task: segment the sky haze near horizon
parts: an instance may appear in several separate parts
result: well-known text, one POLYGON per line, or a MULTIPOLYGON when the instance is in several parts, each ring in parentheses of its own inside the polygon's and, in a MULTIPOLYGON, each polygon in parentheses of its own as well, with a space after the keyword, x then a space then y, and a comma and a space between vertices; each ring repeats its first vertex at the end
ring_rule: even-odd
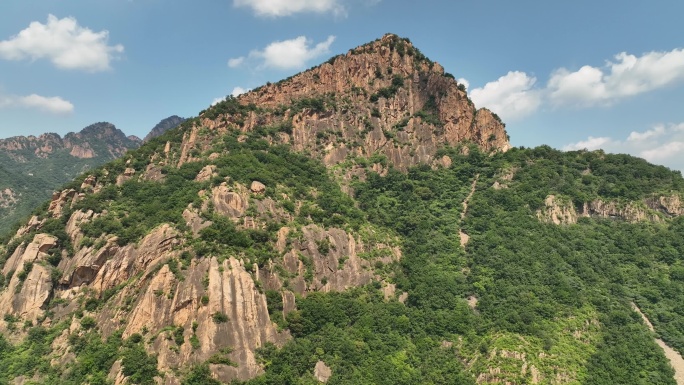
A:
POLYGON ((585 1, 556 2, 485 0, 458 1, 354 0, 169 0, 31 1, 7 0, 0 5, 0 137, 56 132, 63 135, 99 121, 109 121, 127 134, 142 137, 160 120, 174 114, 189 118, 219 99, 285 78, 390 32, 410 39, 429 59, 438 62, 464 84, 477 107, 488 107, 504 119, 513 145, 530 147, 545 144, 564 150, 602 148, 609 152, 628 153, 684 171, 684 29, 681 25, 684 3, 675 0, 626 3, 585 1))

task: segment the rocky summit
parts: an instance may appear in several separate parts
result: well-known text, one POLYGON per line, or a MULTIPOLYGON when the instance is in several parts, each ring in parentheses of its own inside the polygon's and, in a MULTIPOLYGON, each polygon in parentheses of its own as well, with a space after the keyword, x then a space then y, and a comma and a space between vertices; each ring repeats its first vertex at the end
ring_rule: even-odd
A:
MULTIPOLYGON (((462 85, 404 38, 389 34, 295 76, 219 103, 111 162, 84 173, 58 191, 0 246, 0 383, 81 384, 498 384, 676 384, 671 356, 684 351, 683 313, 684 283, 681 200, 684 184, 680 173, 628 156, 585 151, 561 152, 544 145, 535 149, 511 148, 503 122, 489 110, 475 108, 462 85), (659 334, 658 341, 643 319, 659 334)), ((14 190, 0 189, 0 198, 9 203, 16 197, 14 190)))

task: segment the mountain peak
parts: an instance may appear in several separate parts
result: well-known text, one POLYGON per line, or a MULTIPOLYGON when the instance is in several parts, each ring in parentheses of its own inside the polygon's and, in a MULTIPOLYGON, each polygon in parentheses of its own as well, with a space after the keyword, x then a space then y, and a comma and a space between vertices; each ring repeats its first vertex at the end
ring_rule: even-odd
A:
MULTIPOLYGON (((194 125, 196 132, 203 126, 213 130, 205 135, 214 135, 233 129, 246 131, 275 126, 288 127, 287 131, 272 136, 271 142, 291 144, 297 151, 304 151, 320 158, 328 165, 340 163, 349 157, 370 157, 376 154, 383 155, 397 168, 404 169, 414 165, 433 161, 437 150, 443 147, 471 143, 486 151, 506 151, 510 146, 504 124, 487 109, 477 109, 468 97, 464 86, 460 84, 437 63, 430 60, 407 39, 387 33, 381 38, 350 50, 346 54, 336 56, 318 66, 273 84, 269 83, 237 98, 222 102, 201 113, 194 125)), ((194 144, 185 142, 184 147, 211 142, 194 140, 194 144)))

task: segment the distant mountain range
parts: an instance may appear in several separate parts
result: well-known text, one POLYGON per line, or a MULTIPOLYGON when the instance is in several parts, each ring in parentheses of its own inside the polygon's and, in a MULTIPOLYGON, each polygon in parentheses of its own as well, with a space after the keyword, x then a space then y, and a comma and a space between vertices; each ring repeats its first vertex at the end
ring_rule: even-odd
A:
MULTIPOLYGON (((46 201, 55 190, 78 175, 84 172, 121 156, 131 149, 137 148, 144 142, 139 137, 127 135, 110 123, 101 122, 85 127, 79 132, 71 132, 62 137, 55 133, 47 133, 37 136, 17 136, 0 140, 0 219, 0 235, 8 231, 16 221, 26 216, 42 202, 46 201)), ((152 129, 144 140, 149 140, 182 123, 185 119, 174 115, 163 120, 152 129)))

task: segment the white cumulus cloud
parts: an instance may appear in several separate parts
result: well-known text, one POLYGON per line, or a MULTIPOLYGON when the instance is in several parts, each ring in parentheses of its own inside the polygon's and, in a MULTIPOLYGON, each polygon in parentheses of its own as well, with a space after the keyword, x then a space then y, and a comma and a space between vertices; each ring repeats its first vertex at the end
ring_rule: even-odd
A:
POLYGON ((583 150, 581 149, 594 150, 599 149, 612 142, 611 138, 607 137, 595 137, 589 136, 587 140, 581 141, 564 146, 563 149, 564 151, 583 150))
POLYGON ((512 71, 507 74, 492 82, 487 83, 483 88, 476 88, 470 91, 470 96, 477 107, 487 107, 495 113, 499 115, 505 120, 515 120, 530 114, 537 110, 541 103, 541 98, 538 90, 534 88, 537 79, 519 71, 512 71))
POLYGON ((88 28, 80 26, 75 18, 67 17, 60 19, 53 15, 49 15, 46 24, 34 21, 25 29, 7 40, 0 41, 0 58, 8 60, 32 60, 45 59, 50 60, 57 68, 73 70, 83 70, 91 72, 96 72, 110 69, 110 62, 118 57, 124 50, 123 45, 117 44, 112 46, 108 45, 109 31, 95 32, 88 28))
POLYGON ((231 93, 232 96, 236 97, 247 92, 251 90, 252 89, 246 89, 242 87, 237 86, 236 88, 235 86, 231 93))
POLYGON ((346 9, 340 0, 233 0, 234 7, 244 7, 251 8, 254 13, 259 16, 270 17, 279 17, 288 16, 299 13, 317 13, 322 14, 327 13, 331 13, 337 16, 342 16, 346 15, 346 9))
POLYGON ((641 141, 650 139, 655 138, 661 136, 665 134, 666 130, 664 125, 657 125, 651 129, 643 132, 637 132, 635 131, 631 132, 627 139, 629 141, 641 141))
MULTIPOLYGON (((239 86, 235 86, 237 87, 234 87, 230 95, 234 97, 235 97, 239 96, 250 91, 252 89, 247 89, 239 86)), ((225 100, 226 100, 226 96, 221 98, 216 98, 212 101, 211 106, 213 106, 225 100)))
MULTIPOLYGON (((684 153, 684 141, 675 141, 666 143, 653 148, 647 150, 641 151, 640 156, 649 161, 654 162, 661 162, 672 158, 677 155, 681 158, 684 153)), ((681 163, 679 163, 679 169, 681 170, 683 167, 681 163)))
POLYGON ((335 40, 335 36, 330 36, 324 41, 313 45, 312 40, 302 36, 292 39, 272 42, 262 50, 254 50, 250 52, 248 58, 243 57, 233 58, 228 61, 228 65, 232 67, 236 67, 243 64, 249 59, 260 62, 256 68, 293 69, 300 69, 304 67, 308 61, 321 57, 330 53, 330 47, 335 40))
POLYGON ((684 81, 684 49, 675 49, 668 52, 649 52, 639 57, 623 52, 618 54, 602 68, 589 66, 584 66, 573 72, 563 68, 554 71, 547 85, 551 101, 556 105, 566 105, 587 106, 598 102, 609 104, 623 98, 651 91, 677 82, 684 81))
POLYGON ((633 131, 626 138, 594 137, 564 146, 562 150, 569 151, 586 149, 591 150, 601 149, 611 153, 624 153, 643 158, 650 162, 662 164, 671 168, 684 171, 684 123, 671 123, 667 124, 657 124, 642 132, 633 131))
POLYGON ((463 84, 466 90, 468 90, 470 85, 469 81, 467 79, 463 78, 456 79, 458 84, 463 84))
POLYGON ((245 57, 239 57, 237 58, 232 58, 228 60, 228 63, 227 63, 230 68, 236 68, 240 66, 244 63, 245 59, 245 57))
POLYGON ((35 94, 32 94, 27 96, 6 96, 0 95, 0 108, 27 108, 36 109, 45 112, 56 114, 67 114, 73 112, 74 106, 72 103, 59 97, 47 97, 35 94))
MULTIPOLYGON (((675 49, 665 52, 651 52, 638 56, 623 52, 616 55, 602 67, 584 65, 574 72, 563 67, 552 71, 545 86, 538 86, 535 78, 520 71, 512 71, 496 80, 488 83, 484 86, 470 91, 470 95, 477 107, 487 107, 506 120, 518 119, 534 112, 547 103, 556 107, 590 107, 598 105, 611 105, 625 98, 652 91, 684 81, 684 49, 675 49)), ((634 133, 630 140, 640 140, 651 138, 659 133, 647 131, 643 133, 634 133)), ((464 78, 457 82, 469 85, 464 78)))

